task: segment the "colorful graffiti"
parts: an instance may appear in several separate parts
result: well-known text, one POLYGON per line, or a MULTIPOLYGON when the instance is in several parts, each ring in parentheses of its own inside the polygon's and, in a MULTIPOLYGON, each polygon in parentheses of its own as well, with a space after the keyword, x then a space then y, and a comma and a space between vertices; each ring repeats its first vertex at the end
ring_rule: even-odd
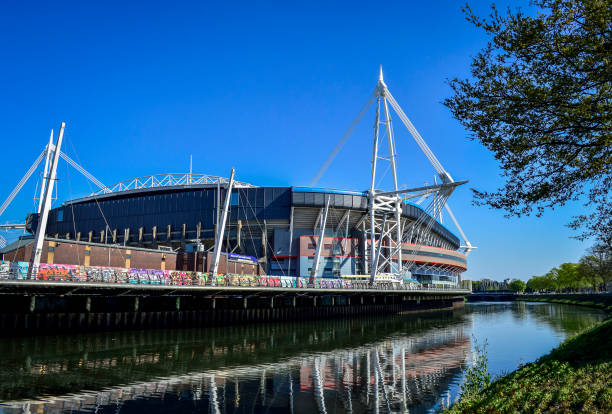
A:
MULTIPOLYGON (((367 281, 330 278, 315 278, 314 286, 310 286, 310 278, 286 276, 219 274, 213 281, 207 273, 175 270, 162 270, 135 268, 119 268, 99 266, 78 266, 74 265, 41 263, 36 279, 47 281, 62 281, 98 283, 142 284, 149 285, 198 286, 210 285, 236 287, 313 288, 339 289, 364 288, 369 288, 367 281)), ((0 279, 27 279, 29 262, 0 261, 0 279)), ((410 285, 403 285, 403 288, 414 289, 420 288, 418 284, 411 283, 410 285)))

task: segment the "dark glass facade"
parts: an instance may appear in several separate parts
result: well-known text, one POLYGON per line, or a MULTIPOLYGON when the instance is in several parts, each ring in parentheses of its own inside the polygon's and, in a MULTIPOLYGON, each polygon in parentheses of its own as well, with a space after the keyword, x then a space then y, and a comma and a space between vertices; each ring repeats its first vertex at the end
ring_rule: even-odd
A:
MULTIPOLYGON (((116 242, 123 243, 124 230, 129 229, 129 243, 150 241, 156 228, 156 240, 162 241, 197 238, 199 229, 199 238, 213 238, 218 211, 219 193, 216 187, 186 186, 177 188, 161 188, 121 192, 74 200, 50 211, 46 235, 64 237, 67 233, 72 240, 80 233, 81 240, 86 240, 89 232, 93 232, 93 241, 110 242, 112 232, 116 230, 116 242), (104 240, 100 240, 102 231, 106 231, 104 240), (171 233, 168 239, 168 225, 171 233)), ((328 196, 330 197, 330 207, 336 209, 348 209, 365 212, 368 206, 367 195, 358 192, 290 187, 235 188, 230 199, 229 223, 235 223, 239 220, 263 225, 264 221, 280 221, 289 222, 291 207, 301 207, 324 208, 328 196)), ((406 203, 402 206, 404 216, 414 219, 422 218, 431 224, 431 232, 445 240, 456 249, 460 247, 457 237, 416 205, 406 203)), ((34 214, 28 218, 29 230, 34 232, 37 218, 34 214)), ((230 237, 234 230, 228 229, 230 237)))

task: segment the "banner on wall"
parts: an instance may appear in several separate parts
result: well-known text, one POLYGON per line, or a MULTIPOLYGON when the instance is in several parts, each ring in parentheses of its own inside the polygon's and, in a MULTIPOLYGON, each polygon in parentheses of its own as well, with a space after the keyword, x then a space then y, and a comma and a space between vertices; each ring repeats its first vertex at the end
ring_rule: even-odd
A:
POLYGON ((258 263, 256 258, 252 256, 244 255, 233 253, 228 253, 228 260, 229 260, 242 263, 254 264, 258 263))

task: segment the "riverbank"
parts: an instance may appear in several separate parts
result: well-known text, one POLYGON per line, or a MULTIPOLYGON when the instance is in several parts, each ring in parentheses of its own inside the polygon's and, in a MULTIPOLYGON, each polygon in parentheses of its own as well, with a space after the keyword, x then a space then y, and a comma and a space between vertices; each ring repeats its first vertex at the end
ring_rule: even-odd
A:
POLYGON ((467 398, 463 398, 449 409, 446 413, 537 412, 612 412, 612 335, 612 319, 609 318, 584 332, 568 339, 552 351, 535 362, 526 365, 509 374, 497 379, 483 390, 467 398))
POLYGON ((604 310, 608 312, 612 313, 612 294, 555 294, 553 295, 517 295, 514 300, 521 301, 554 303, 556 303, 590 307, 604 310))

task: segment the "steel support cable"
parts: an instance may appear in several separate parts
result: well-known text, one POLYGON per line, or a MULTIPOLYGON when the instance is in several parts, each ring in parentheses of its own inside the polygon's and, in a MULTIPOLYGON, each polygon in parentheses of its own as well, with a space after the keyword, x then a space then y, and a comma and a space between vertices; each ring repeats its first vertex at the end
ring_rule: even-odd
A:
MULTIPOLYGON (((434 224, 435 220, 428 211, 435 212, 436 204, 444 205, 449 195, 444 194, 438 197, 434 196, 431 202, 424 211, 425 214, 420 215, 415 222, 411 223, 408 229, 412 229, 422 227, 424 222, 426 221, 424 229, 422 228, 420 232, 418 232, 414 242, 414 244, 419 244, 422 239, 424 234, 429 234, 434 224)), ((407 255, 406 266, 408 268, 414 264, 415 258, 418 254, 415 248, 412 254, 407 255)))
MULTIPOLYGON (((267 234, 267 228, 264 227, 266 226, 262 226, 258 218, 257 217, 255 209, 253 207, 248 199, 247 195, 246 200, 248 205, 252 212, 254 217, 257 224, 260 228, 260 230, 262 230, 266 233, 265 237, 266 241, 266 246, 271 249, 270 250, 274 256, 273 255, 273 259, 277 264, 282 273, 282 276, 288 276, 285 272, 277 258, 276 258, 274 250, 269 242, 267 234)), ((266 269, 266 273, 267 273, 269 269, 266 269)), ((267 257, 266 259, 266 264, 267 262, 267 257)))
MULTIPOLYGON (((97 197, 93 197, 96 204, 105 224, 105 229, 104 229, 107 241, 108 237, 108 232, 112 229, 103 211, 99 201, 97 197)), ((67 140, 70 144, 75 154, 77 159, 80 163, 80 159, 77 152, 75 147, 70 139, 69 135, 67 135, 67 140)), ((125 261, 126 257, 122 249, 117 249, 125 261)), ((93 195, 93 189, 90 182, 87 183, 93 195)), ((59 154, 62 155, 61 149, 59 154)), ((75 162, 76 165, 81 165, 75 162)), ((65 157, 64 160, 68 161, 65 157)), ((124 245, 126 244, 124 239, 124 245)), ((107 244, 109 243, 104 243, 107 244)))
POLYGON ((438 173, 441 174, 444 170, 440 163, 435 156, 422 137, 411 122, 397 102, 387 89, 387 98, 398 115, 413 137, 426 156, 430 161, 438 173))
MULTIPOLYGON (((76 232, 76 224, 74 210, 74 203, 70 203, 71 209, 71 215, 73 227, 74 237, 76 241, 77 230, 76 232)), ((66 166, 66 174, 68 183, 70 199, 71 199, 72 201, 73 197, 71 189, 71 183, 68 166, 66 166)), ((80 266, 80 256, 79 249, 76 249, 77 258, 77 262, 80 266)), ((62 153, 60 151, 60 157, 62 153)))
POLYGON ((363 117, 370 107, 376 98, 376 93, 374 92, 363 107, 342 137, 338 142, 317 173, 309 185, 311 187, 316 185, 329 166, 333 161, 363 117))
POLYGON ((441 164, 435 156, 422 137, 419 133, 388 90, 386 96, 391 105, 396 112, 419 146, 429 160, 432 165, 438 174, 442 175, 445 171, 441 164))
MULTIPOLYGON (((244 221, 249 225, 245 225, 246 230, 248 230, 250 238, 249 238, 251 242, 253 249, 253 254, 257 256, 257 249, 254 242, 253 235, 251 228, 252 227, 248 221, 244 221)), ((243 203, 242 206, 245 218, 246 217, 248 217, 246 208, 243 203)), ((241 195, 239 191, 239 200, 241 200, 241 195)), ((245 199, 248 196, 244 195, 245 199)), ((256 266, 259 266, 259 262, 258 265, 256 266)), ((238 208, 239 209, 240 205, 238 208)))
POLYGON ((445 207, 455 225, 466 244, 468 248, 472 248, 471 244, 467 238, 461 227, 458 222, 449 205, 445 203, 445 207))
POLYGON ((98 180, 92 175, 79 165, 68 157, 65 153, 60 153, 60 157, 61 156, 73 167, 96 185, 101 188, 105 188, 104 184, 102 183, 98 180))
POLYGON ((64 152, 60 151, 60 156, 78 171, 88 179, 96 185, 102 189, 106 188, 106 186, 100 181, 87 171, 81 166, 73 160, 67 155, 64 152))
POLYGON ((4 214, 3 213, 14 198, 31 176, 38 166, 44 157, 46 153, 46 148, 38 157, 31 166, 30 168, 22 178, 4 202, 0 207, 0 215, 4 214))

